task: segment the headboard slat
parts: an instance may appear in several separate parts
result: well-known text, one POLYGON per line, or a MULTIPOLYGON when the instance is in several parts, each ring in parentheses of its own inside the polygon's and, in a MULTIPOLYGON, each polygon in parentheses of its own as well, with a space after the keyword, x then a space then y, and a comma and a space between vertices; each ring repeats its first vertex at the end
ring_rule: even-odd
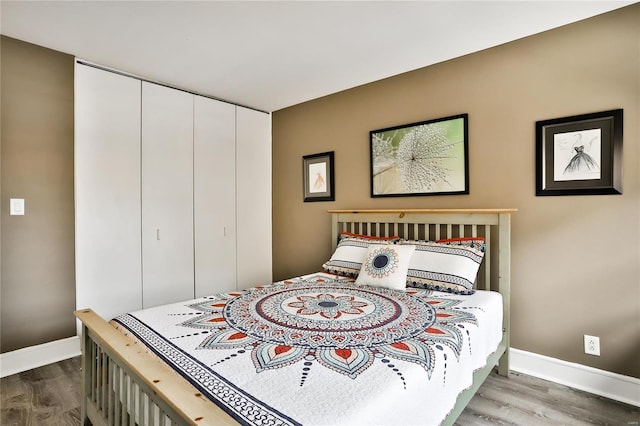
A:
MULTIPOLYGON (((483 268, 484 266, 484 279, 485 281, 483 290, 491 290, 491 264, 492 260, 491 251, 493 250, 487 250, 485 253, 484 263, 483 268)), ((484 237, 485 239, 485 247, 491 247, 491 230, 489 225, 485 225, 484 237)))

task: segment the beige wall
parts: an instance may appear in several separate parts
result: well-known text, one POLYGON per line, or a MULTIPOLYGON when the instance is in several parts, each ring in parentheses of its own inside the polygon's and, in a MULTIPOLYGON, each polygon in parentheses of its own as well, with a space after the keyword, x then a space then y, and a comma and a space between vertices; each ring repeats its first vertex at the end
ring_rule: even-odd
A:
POLYGON ((76 335, 75 321, 72 313, 75 307, 73 166, 73 75, 74 57, 2 36, 1 41, 1 148, 2 159, 1 272, 0 351, 5 352, 76 335), (9 216, 9 198, 24 198, 26 215, 22 216, 9 216))
POLYGON ((389 208, 500 207, 520 209, 512 219, 512 347, 635 377, 640 377, 640 183, 640 5, 635 5, 601 16, 450 61, 284 109, 273 113, 273 231, 274 279, 280 279, 318 270, 330 254, 328 208, 389 208), (369 166, 369 130, 447 116, 461 113, 469 113, 470 195, 370 199, 369 166), (624 108, 624 195, 535 197, 535 121, 606 110, 624 108), (302 203, 302 155, 335 150, 336 202, 302 203), (601 337, 601 357, 583 354, 583 334, 601 337))

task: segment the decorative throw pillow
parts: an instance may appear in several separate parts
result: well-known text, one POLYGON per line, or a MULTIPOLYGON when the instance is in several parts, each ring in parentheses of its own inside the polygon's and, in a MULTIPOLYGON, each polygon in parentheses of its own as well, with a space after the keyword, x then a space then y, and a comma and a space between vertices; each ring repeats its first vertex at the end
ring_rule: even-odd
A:
POLYGON ((395 245, 371 244, 366 251, 360 272, 356 281, 356 285, 366 285, 378 287, 383 287, 401 290, 406 288, 407 272, 411 257, 416 247, 412 245, 395 245))
POLYGON ((399 237, 376 237, 366 236, 358 234, 342 233, 338 244, 329 261, 322 265, 323 270, 329 273, 351 277, 357 277, 359 273, 368 247, 372 244, 392 244, 399 240, 399 237))
POLYGON ((405 240, 398 242, 402 245, 406 244, 415 245, 415 251, 409 264, 407 276, 407 285, 411 287, 425 288, 445 292, 460 294, 474 294, 473 286, 485 252, 485 238, 455 238, 457 239, 440 240, 436 242, 405 240))

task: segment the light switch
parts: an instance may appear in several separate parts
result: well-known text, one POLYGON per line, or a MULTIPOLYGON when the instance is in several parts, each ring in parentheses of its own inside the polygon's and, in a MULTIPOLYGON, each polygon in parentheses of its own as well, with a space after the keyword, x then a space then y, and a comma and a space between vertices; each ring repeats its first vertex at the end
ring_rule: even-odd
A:
POLYGON ((16 199, 12 198, 11 200, 10 198, 10 215, 24 215, 25 213, 25 206, 24 199, 16 199))

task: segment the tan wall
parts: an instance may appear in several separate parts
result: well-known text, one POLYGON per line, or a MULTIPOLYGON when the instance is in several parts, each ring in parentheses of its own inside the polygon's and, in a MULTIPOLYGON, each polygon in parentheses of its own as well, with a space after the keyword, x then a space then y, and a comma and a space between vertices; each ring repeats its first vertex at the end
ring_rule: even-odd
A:
POLYGON ((1 41, 1 148, 2 159, 1 218, 1 276, 0 349, 5 352, 76 335, 73 313, 75 304, 73 165, 73 75, 74 57, 2 36, 1 41), (24 198, 26 215, 22 216, 9 216, 9 198, 24 198))
POLYGON ((273 113, 273 232, 274 278, 280 279, 318 270, 330 254, 330 223, 327 208, 386 208, 503 207, 520 209, 513 218, 512 289, 512 347, 635 377, 640 377, 640 183, 640 5, 635 5, 604 15, 467 56, 281 110, 273 113), (370 199, 369 130, 459 114, 469 113, 470 195, 370 199), (606 110, 624 108, 624 195, 535 197, 535 121, 606 110), (302 155, 334 150, 335 154, 336 202, 302 203, 302 155), (601 337, 601 357, 583 354, 583 334, 601 337))

